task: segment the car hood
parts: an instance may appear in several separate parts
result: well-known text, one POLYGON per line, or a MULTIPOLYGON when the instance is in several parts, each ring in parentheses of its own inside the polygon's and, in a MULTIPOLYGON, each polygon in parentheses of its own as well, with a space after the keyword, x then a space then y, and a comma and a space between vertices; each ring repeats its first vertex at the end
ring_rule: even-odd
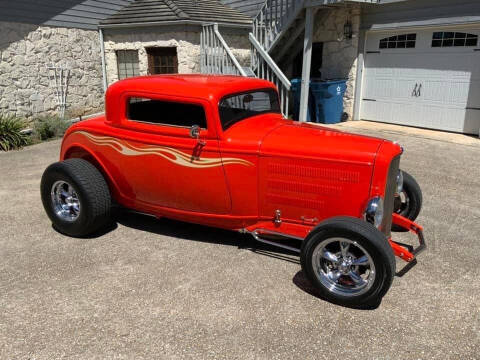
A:
POLYGON ((353 134, 331 129, 327 127, 310 123, 301 123, 292 121, 278 127, 266 135, 261 143, 260 156, 280 156, 314 158, 320 158, 326 160, 369 163, 372 164, 380 146, 384 141, 383 139, 353 134))

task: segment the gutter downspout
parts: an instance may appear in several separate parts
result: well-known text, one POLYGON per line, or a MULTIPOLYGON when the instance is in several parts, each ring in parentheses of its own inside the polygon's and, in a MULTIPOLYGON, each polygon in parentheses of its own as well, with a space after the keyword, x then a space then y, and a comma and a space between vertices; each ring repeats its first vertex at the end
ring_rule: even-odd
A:
POLYGON ((102 28, 99 28, 99 37, 101 53, 102 69, 103 82, 103 86, 104 92, 106 92, 108 85, 107 81, 106 68, 105 52, 104 43, 104 39, 103 32, 102 28))

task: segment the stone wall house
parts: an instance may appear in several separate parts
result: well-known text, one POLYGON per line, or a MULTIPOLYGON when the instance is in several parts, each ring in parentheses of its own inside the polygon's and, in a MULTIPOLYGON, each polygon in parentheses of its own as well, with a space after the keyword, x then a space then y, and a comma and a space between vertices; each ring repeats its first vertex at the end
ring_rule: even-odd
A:
MULTIPOLYGON (((149 49, 164 48, 175 49, 177 57, 177 72, 185 74, 201 72, 200 64, 201 50, 200 40, 201 26, 189 25, 166 25, 168 26, 142 27, 137 29, 123 28, 104 30, 105 54, 108 85, 120 79, 118 57, 119 51, 135 51, 138 58, 138 72, 133 75, 147 75, 152 73, 149 68, 148 55, 149 49)), ((248 29, 232 29, 227 27, 221 29, 222 35, 228 44, 237 60, 244 66, 250 66, 250 45, 248 39, 248 29)))
POLYGON ((130 2, 132 0, 114 0, 109 2, 77 0, 66 2, 59 0, 13 2, 0 11, 0 114, 9 114, 23 118, 29 118, 49 114, 56 114, 60 112, 58 87, 55 81, 55 74, 59 83, 61 75, 66 82, 66 115, 75 116, 103 110, 102 65, 98 27, 98 21, 110 15, 130 2), (60 68, 68 69, 61 74, 60 68))
MULTIPOLYGON (((50 67, 62 67, 68 69, 62 73, 67 87, 66 97, 68 113, 73 115, 97 111, 103 107, 103 100, 102 75, 98 32, 80 29, 53 27, 7 22, 0 22, 0 32, 6 36, 2 36, 0 71, 0 113, 12 114, 19 117, 30 117, 36 115, 50 114, 57 113, 59 107, 54 70, 50 67)), ((56 70, 57 80, 60 81, 60 69, 56 70)))
MULTIPOLYGON (((0 114, 8 113, 29 118, 35 115, 59 112, 58 95, 52 71, 48 66, 69 68, 66 114, 76 115, 102 110, 104 90, 108 84, 127 77, 148 74, 218 72, 220 67, 200 65, 206 54, 216 53, 214 47, 201 48, 201 35, 206 25, 216 23, 225 41, 248 74, 275 80, 280 86, 283 106, 289 79, 302 77, 306 18, 316 12, 313 22, 313 34, 307 38, 313 41, 311 77, 348 79, 343 108, 347 119, 361 119, 475 134, 479 132, 480 85, 477 56, 480 44, 480 3, 476 0, 384 0, 380 1, 342 0, 323 1, 250 0, 60 0, 24 0, 0 5, 0 114), (270 57, 269 61, 258 58, 260 52, 250 50, 256 39, 270 57), (263 66, 274 63, 283 74, 272 76, 272 64, 266 72, 263 66), (251 25, 261 23, 254 33, 251 25), (248 39, 251 30, 254 42, 248 39), (280 13, 281 20, 273 20, 280 13), (256 61, 251 64, 251 54, 256 61)), ((284 106, 284 114, 291 115, 293 106, 284 106)), ((227 65, 227 72, 235 67, 227 65)))
MULTIPOLYGON (((53 70, 48 70, 48 66, 69 68, 67 96, 67 114, 74 116, 103 110, 103 87, 125 77, 158 73, 201 73, 201 51, 200 36, 203 24, 218 23, 220 32, 242 66, 250 67, 250 43, 247 35, 251 30, 252 19, 264 3, 260 0, 239 1, 225 0, 199 0, 195 1, 177 0, 112 0, 108 9, 95 8, 90 1, 81 0, 65 9, 59 9, 59 1, 47 0, 56 4, 50 10, 51 16, 26 23, 21 19, 7 22, 0 16, 0 113, 10 113, 24 117, 59 112, 58 95, 53 70), (99 28, 103 37, 105 73, 102 68, 102 51, 99 36, 99 28), (79 8, 85 13, 83 17, 78 17, 79 8), (85 6, 91 6, 91 12, 85 12, 85 6)), ((323 78, 348 78, 347 89, 344 99, 344 111, 352 119, 355 87, 360 21, 360 5, 351 4, 316 12, 313 43, 323 43, 321 73, 323 78), (353 37, 346 39, 343 33, 345 21, 352 22, 353 37)), ((303 53, 303 42, 301 37, 284 61, 278 63, 289 79, 295 76, 293 69, 303 53)), ((25 12, 38 8, 38 13, 44 13, 49 4, 39 5, 32 0, 30 6, 25 6, 25 12)), ((314 68, 320 65, 313 63, 314 68)))
POLYGON ((177 1, 161 0, 154 2, 142 0, 138 0, 101 22, 100 26, 104 35, 106 70, 108 85, 122 78, 139 75, 173 73, 201 73, 201 38, 202 26, 209 23, 219 23, 222 35, 236 57, 243 66, 250 66, 250 44, 248 38, 248 33, 251 28, 251 18, 222 4, 218 0, 185 1, 177 1), (149 14, 144 16, 139 16, 135 14, 149 14))

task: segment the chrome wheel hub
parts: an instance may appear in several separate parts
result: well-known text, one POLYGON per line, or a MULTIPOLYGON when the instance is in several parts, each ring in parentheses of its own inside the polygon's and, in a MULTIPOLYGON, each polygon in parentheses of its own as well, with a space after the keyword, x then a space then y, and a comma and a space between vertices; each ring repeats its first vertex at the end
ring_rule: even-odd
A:
POLYGON ((78 218, 80 214, 81 206, 79 198, 77 193, 73 187, 68 182, 62 181, 58 181, 53 184, 51 191, 51 198, 54 212, 61 220, 73 222, 78 218))
POLYGON ((365 249, 356 242, 345 238, 332 238, 321 243, 315 248, 312 258, 312 263, 316 276, 325 287, 335 294, 346 296, 355 296, 363 294, 371 288, 375 279, 375 267, 371 257, 365 249))
POLYGON ((338 270, 343 274, 347 274, 350 272, 351 264, 352 266, 352 261, 349 257, 348 259, 343 259, 338 265, 338 270))

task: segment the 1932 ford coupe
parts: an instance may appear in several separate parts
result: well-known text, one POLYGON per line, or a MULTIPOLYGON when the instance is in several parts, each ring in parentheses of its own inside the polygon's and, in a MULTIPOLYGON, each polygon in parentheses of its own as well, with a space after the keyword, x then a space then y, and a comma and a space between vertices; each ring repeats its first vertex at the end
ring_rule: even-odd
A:
POLYGON ((60 161, 49 166, 42 177, 41 190, 43 205, 55 228, 63 234, 81 237, 97 231, 108 223, 112 204, 157 216, 249 233, 258 240, 299 252, 304 273, 324 298, 345 305, 362 305, 377 302, 387 293, 395 273, 395 255, 411 263, 424 247, 422 227, 414 223, 421 206, 421 192, 413 177, 398 169, 403 148, 390 141, 345 133, 316 125, 287 120, 281 115, 278 94, 274 85, 268 81, 230 76, 176 75, 131 78, 114 83, 106 92, 106 115, 72 125, 63 138, 60 161), (410 231, 418 235, 420 245, 416 248, 395 242, 391 236, 392 225, 394 230, 410 231))

